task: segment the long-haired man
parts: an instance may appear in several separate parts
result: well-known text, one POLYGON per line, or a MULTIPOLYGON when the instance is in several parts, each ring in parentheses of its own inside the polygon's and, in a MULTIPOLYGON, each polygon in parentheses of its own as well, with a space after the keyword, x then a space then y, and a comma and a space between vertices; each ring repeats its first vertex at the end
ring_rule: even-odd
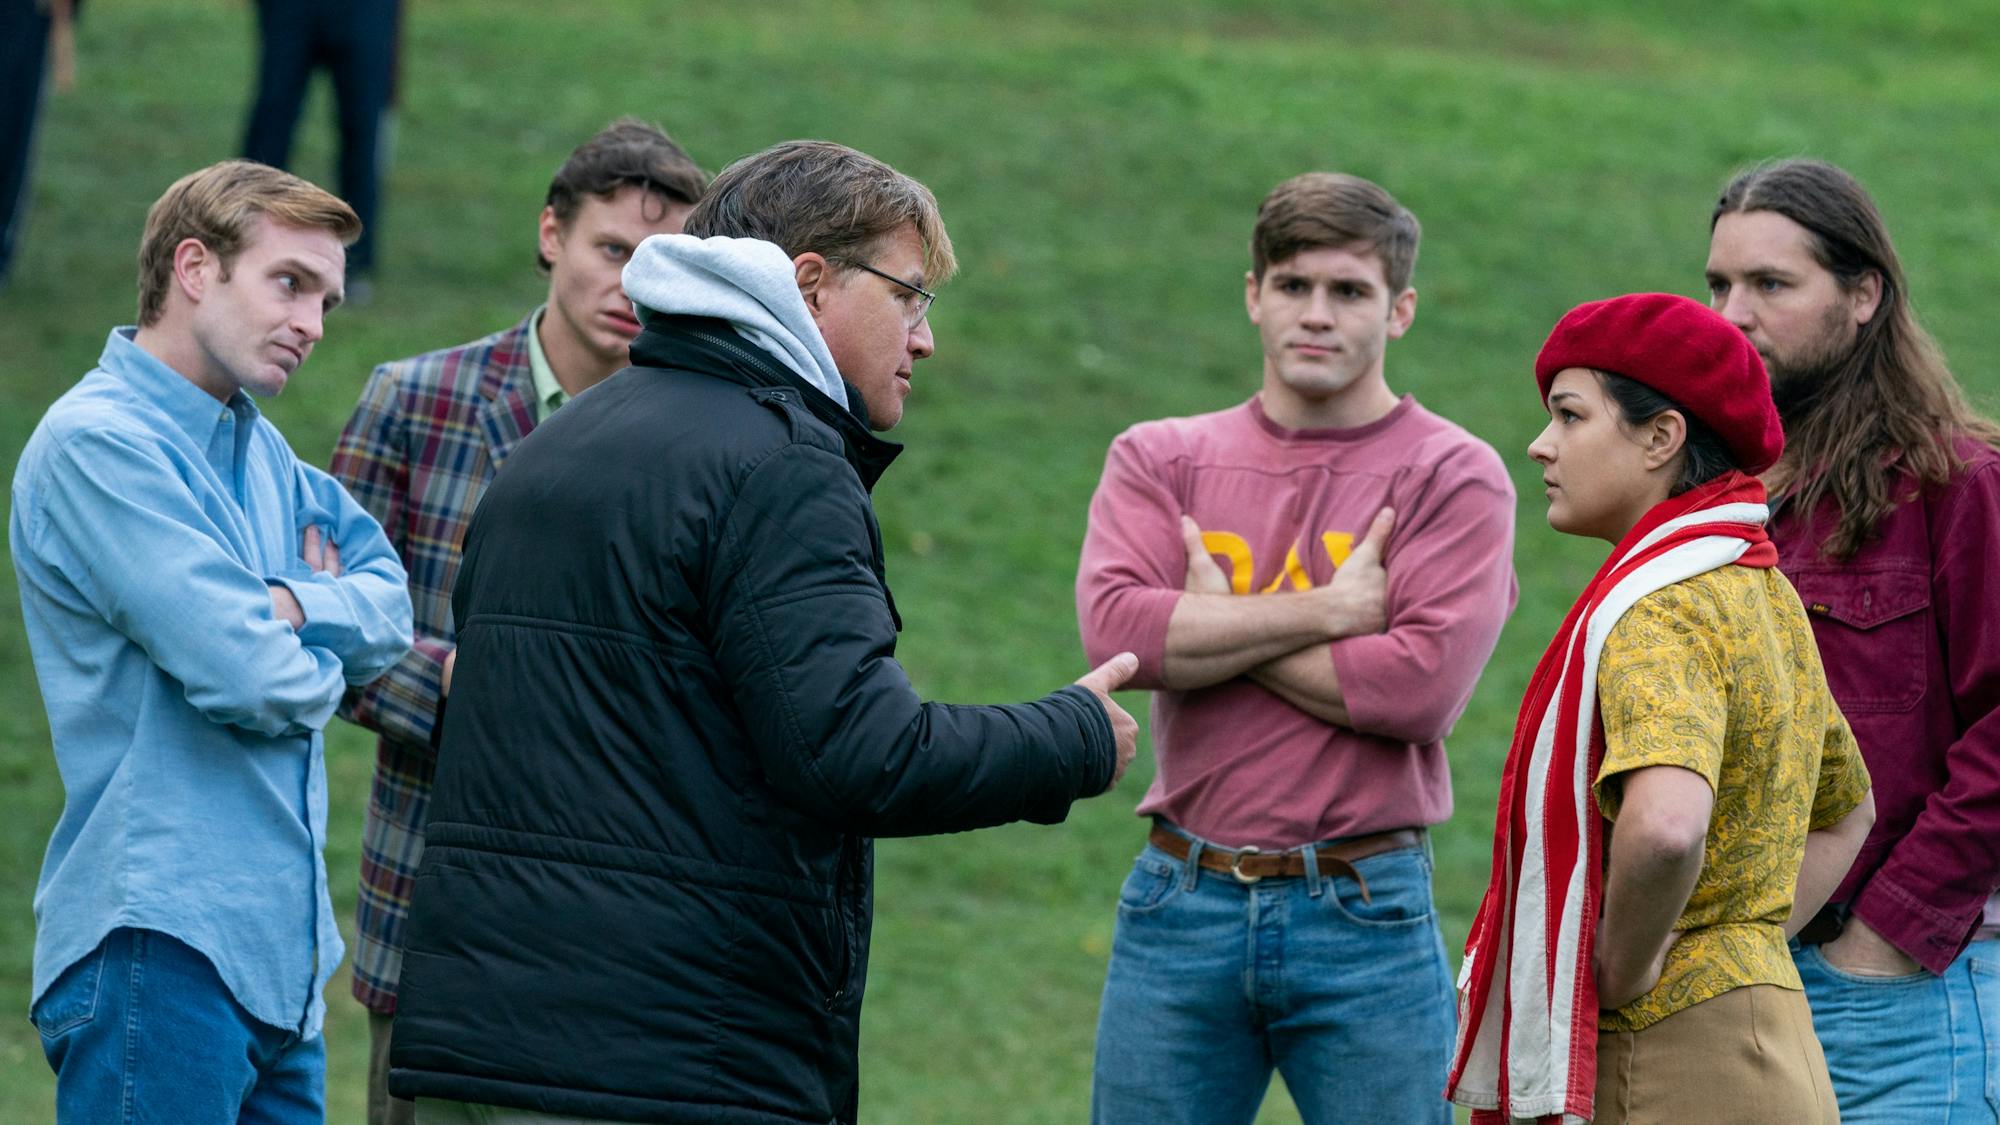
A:
POLYGON ((2000 481, 2000 426, 1972 411, 1936 345, 1913 317, 1905 275, 1882 218, 1864 188, 1844 170, 1820 161, 1788 159, 1734 177, 1715 204, 1706 273, 1713 306, 1743 331, 1764 357, 1787 434, 1785 455, 1765 477, 1776 507, 1772 528, 1784 568, 1808 609, 1834 696, 1849 719, 1874 782, 1879 818, 1851 868, 1808 853, 1800 887, 1833 884, 1830 904, 1804 931, 1795 953, 1845 1122, 1992 1120, 1987 1040, 2000 1032, 1981 1021, 2000 998, 2000 927, 2000 664, 2000 481))

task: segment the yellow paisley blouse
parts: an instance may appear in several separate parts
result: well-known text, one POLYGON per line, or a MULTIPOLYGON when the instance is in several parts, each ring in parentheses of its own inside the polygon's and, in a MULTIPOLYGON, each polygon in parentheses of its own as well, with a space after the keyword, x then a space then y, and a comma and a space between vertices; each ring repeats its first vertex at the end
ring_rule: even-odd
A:
POLYGON ((1726 566, 1654 592, 1639 600, 1611 630, 1601 651, 1597 680, 1606 752, 1594 786, 1599 808, 1616 825, 1620 795, 1619 775, 1645 766, 1672 765, 1701 774, 1716 793, 1702 870, 1676 928, 1684 934, 1669 950, 1658 985, 1630 1005, 1599 1015, 1602 1030, 1636 1031, 1708 998, 1753 983, 1802 988, 1783 934, 1807 831, 1831 826, 1860 804, 1871 784, 1851 731, 1831 697, 1804 609, 1793 587, 1778 570, 1726 566))

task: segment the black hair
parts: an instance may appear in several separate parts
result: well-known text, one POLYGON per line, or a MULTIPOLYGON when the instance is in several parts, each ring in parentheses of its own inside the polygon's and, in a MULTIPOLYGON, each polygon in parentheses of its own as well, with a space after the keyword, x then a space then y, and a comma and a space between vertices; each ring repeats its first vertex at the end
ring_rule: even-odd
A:
POLYGON ((1670 410, 1679 413, 1684 419, 1686 431, 1681 469, 1669 491, 1669 496, 1677 496, 1708 482, 1739 466, 1731 452, 1716 432, 1679 403, 1649 386, 1628 377, 1608 372, 1597 372, 1607 397, 1618 407, 1622 424, 1634 428, 1670 410))

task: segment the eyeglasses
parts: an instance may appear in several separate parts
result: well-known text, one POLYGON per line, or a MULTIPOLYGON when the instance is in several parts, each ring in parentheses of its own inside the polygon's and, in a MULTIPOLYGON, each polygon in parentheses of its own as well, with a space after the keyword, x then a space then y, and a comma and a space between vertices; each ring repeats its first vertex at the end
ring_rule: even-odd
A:
POLYGON ((846 264, 883 278, 915 295, 906 306, 906 327, 912 331, 925 320, 929 307, 935 299, 935 293, 901 279, 860 261, 848 259, 839 259, 846 264))

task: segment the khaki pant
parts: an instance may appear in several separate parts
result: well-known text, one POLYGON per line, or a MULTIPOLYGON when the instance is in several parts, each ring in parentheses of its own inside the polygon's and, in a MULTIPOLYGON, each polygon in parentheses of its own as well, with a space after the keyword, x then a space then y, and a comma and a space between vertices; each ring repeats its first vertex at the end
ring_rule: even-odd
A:
POLYGON ((1754 985, 1734 989, 1674 1014, 1638 1032, 1599 1032, 1594 1122, 1600 1125, 1653 1125, 1657 1123, 1698 1123, 1702 1125, 1838 1125, 1839 1117, 1824 1058, 1804 993, 1771 985, 1754 985))
POLYGON ((368 1125, 415 1125, 415 1106, 413 1102, 391 1096, 386 1087, 389 1064, 390 1034, 393 1017, 371 1011, 368 1015, 370 1042, 370 1059, 367 1102, 368 1125))

